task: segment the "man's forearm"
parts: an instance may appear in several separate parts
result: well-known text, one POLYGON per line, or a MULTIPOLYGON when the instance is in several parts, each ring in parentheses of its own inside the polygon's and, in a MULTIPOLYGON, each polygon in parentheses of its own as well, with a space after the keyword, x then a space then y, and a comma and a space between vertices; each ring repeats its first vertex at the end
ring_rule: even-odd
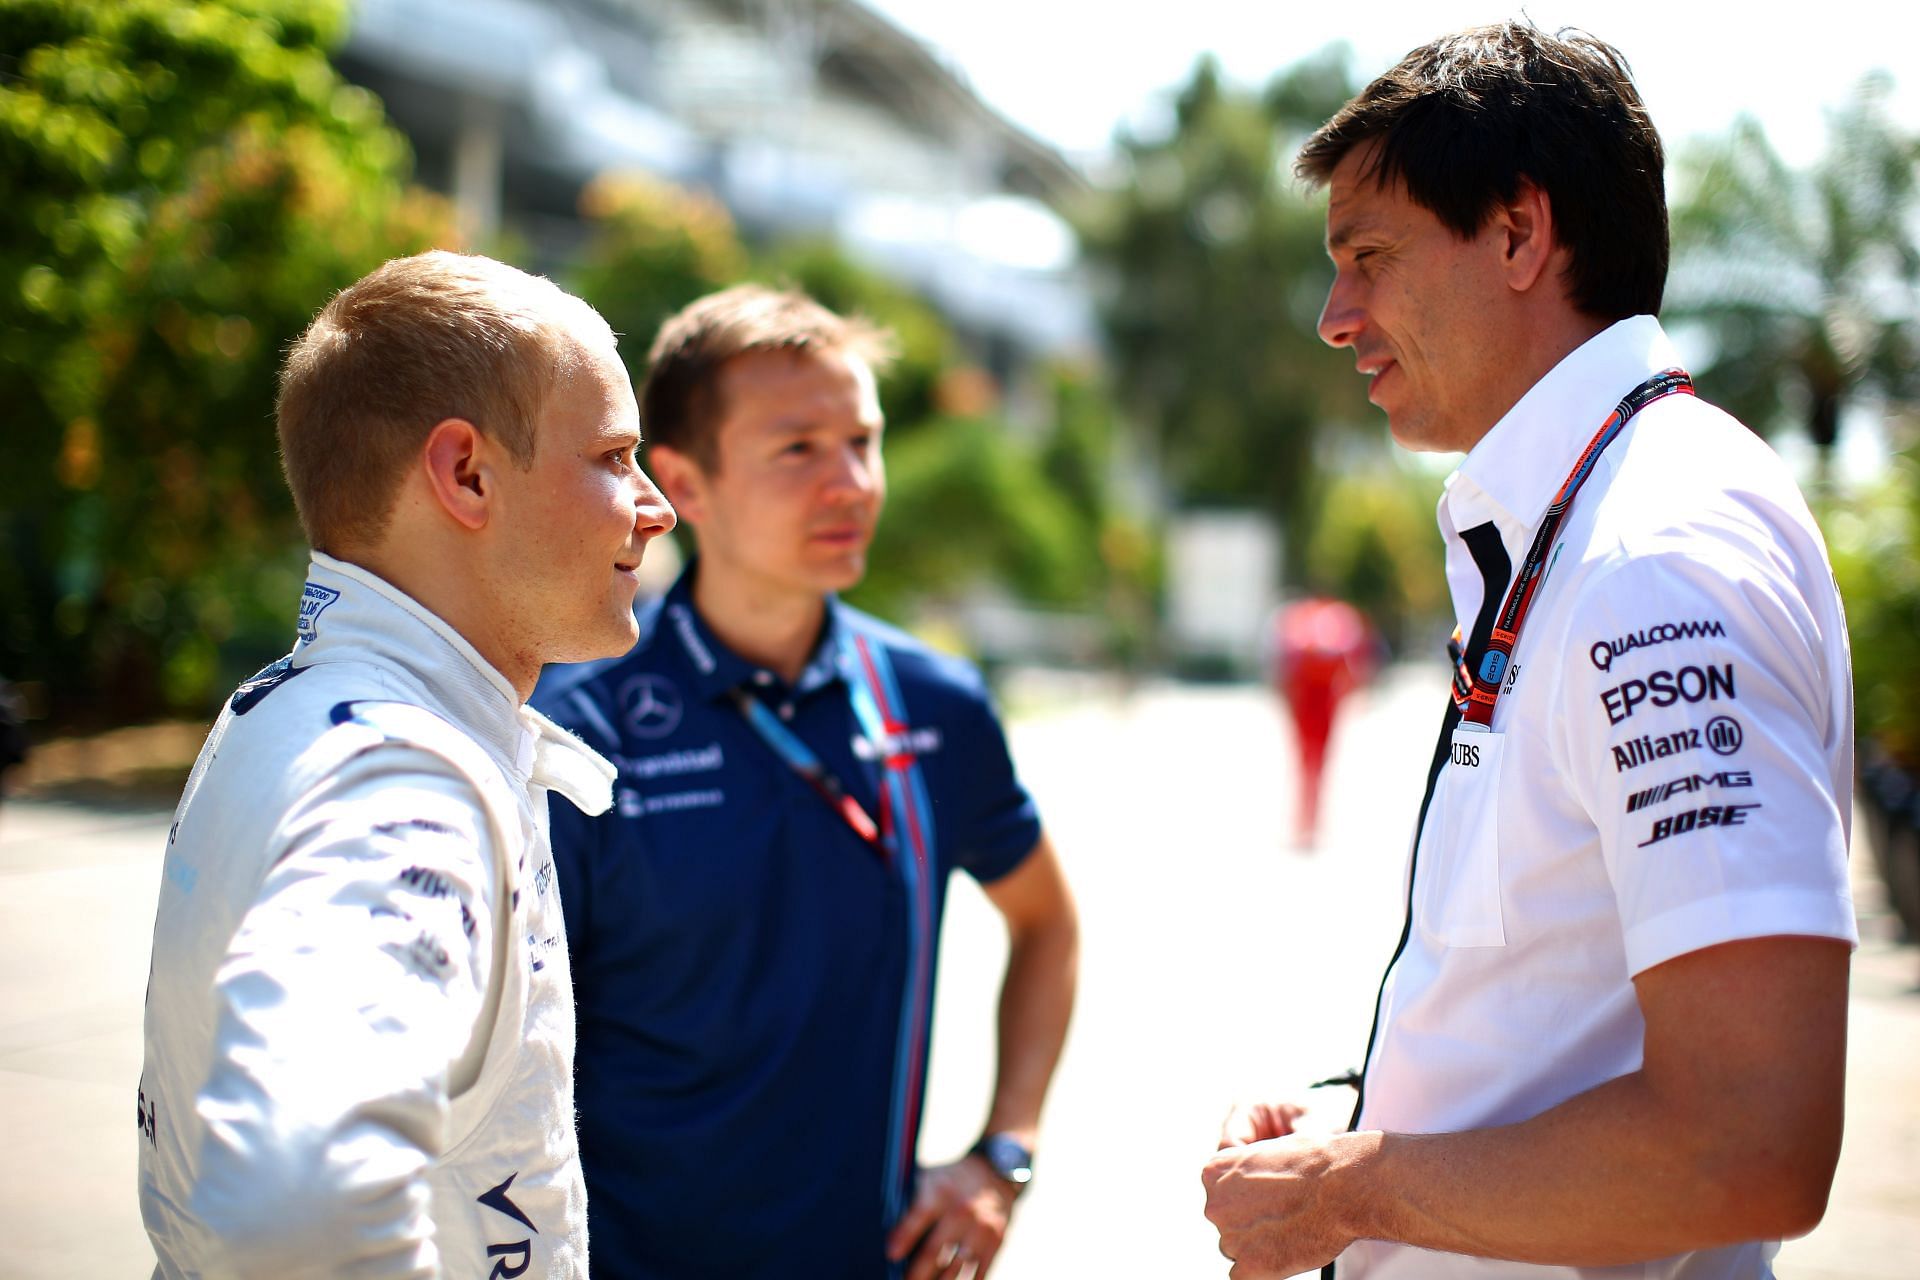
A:
POLYGON ((1660 1097, 1639 1072, 1600 1085, 1525 1123, 1439 1136, 1357 1133, 1335 1139, 1337 1153, 1329 1190, 1353 1237, 1389 1240, 1444 1251, 1555 1265, 1602 1266, 1636 1262, 1744 1240, 1783 1238, 1812 1228, 1824 1207, 1825 1177, 1809 1177, 1790 1141, 1729 1143, 1710 1117, 1684 1114, 1660 1097))
POLYGON ((1077 981, 1078 925, 1071 913, 1013 935, 998 1007, 998 1046, 996 1083, 987 1132, 1013 1132, 1031 1146, 1036 1136, 1042 1104, 1060 1054, 1071 1014, 1077 981))

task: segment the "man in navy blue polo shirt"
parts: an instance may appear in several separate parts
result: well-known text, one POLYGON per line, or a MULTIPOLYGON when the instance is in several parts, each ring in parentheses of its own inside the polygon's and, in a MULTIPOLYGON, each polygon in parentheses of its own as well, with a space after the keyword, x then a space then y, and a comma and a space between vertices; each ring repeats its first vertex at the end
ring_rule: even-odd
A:
POLYGON ((668 595, 643 615, 640 643, 625 658, 550 680, 539 704, 617 763, 616 807, 597 821, 555 810, 553 830, 578 1001, 577 1093, 595 1275, 627 1277, 985 1277, 1031 1167, 1041 1104, 1064 1038, 1076 983, 1077 927, 1072 900, 977 672, 835 599, 860 580, 883 499, 882 416, 873 379, 888 339, 799 295, 744 285, 700 300, 667 322, 655 343, 642 406, 652 469, 700 548, 668 595), (956 867, 976 877, 1009 926, 994 1098, 981 1143, 954 1165, 915 1168, 938 940, 947 876, 956 867))

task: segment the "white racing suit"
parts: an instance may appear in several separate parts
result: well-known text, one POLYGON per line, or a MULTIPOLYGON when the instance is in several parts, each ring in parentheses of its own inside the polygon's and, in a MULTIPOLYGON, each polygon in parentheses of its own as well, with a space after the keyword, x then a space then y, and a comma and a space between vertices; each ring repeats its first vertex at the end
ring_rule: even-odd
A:
POLYGON ((583 1277, 587 1274, 586 1205, 574 1133, 572 989, 547 827, 547 790, 556 790, 591 814, 608 808, 613 769, 581 742, 520 703, 514 688, 449 626, 372 573, 315 553, 293 653, 239 688, 200 753, 168 838, 146 1005, 144 1066, 139 1093, 141 1211, 164 1277, 583 1277))

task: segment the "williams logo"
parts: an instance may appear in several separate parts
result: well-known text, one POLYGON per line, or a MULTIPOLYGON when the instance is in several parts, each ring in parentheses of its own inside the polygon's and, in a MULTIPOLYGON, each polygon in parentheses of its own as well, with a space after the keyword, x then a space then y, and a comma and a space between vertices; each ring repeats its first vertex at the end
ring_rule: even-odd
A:
POLYGON ((1732 755, 1740 749, 1743 743, 1743 731, 1738 721, 1728 716, 1715 716, 1706 727, 1707 743, 1713 752, 1722 756, 1732 755))
POLYGON ((339 591, 308 582, 304 585, 297 623, 297 634, 301 640, 311 642, 317 638, 317 625, 321 614, 340 597, 339 591))
POLYGON ((1654 823, 1649 838, 1640 842, 1638 847, 1646 847, 1695 830, 1715 826, 1727 827, 1744 825, 1748 813, 1761 807, 1757 802, 1744 804, 1709 805, 1661 818, 1654 823))
POLYGON ((1609 670, 1613 661, 1634 650, 1688 638, 1724 637, 1725 632, 1723 622, 1712 620, 1661 624, 1610 640, 1598 641, 1590 647, 1590 660, 1595 667, 1604 672, 1609 670))
POLYGON ((1745 770, 1720 772, 1712 775, 1690 774, 1633 794, 1627 801, 1626 812, 1632 812, 1661 804, 1675 795, 1689 793, 1712 787, 1730 788, 1747 788, 1752 786, 1751 773, 1745 770))
POLYGON ((1632 717, 1640 704, 1646 702, 1657 708, 1669 707, 1677 702, 1697 703, 1704 700, 1737 699, 1733 666, 1731 662, 1704 667, 1687 666, 1675 671, 1655 671, 1644 680, 1632 679, 1602 692, 1600 696, 1611 724, 1618 724, 1632 717))

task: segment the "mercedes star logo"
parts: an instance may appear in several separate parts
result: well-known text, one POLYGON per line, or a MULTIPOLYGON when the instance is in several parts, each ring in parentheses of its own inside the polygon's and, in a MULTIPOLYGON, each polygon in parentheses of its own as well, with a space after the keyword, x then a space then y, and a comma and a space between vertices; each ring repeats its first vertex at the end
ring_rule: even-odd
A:
POLYGON ((672 683, 664 677, 648 674, 638 676, 626 683, 619 692, 618 699, 630 731, 640 738, 656 739, 670 734, 681 722, 683 707, 681 696, 672 683))

